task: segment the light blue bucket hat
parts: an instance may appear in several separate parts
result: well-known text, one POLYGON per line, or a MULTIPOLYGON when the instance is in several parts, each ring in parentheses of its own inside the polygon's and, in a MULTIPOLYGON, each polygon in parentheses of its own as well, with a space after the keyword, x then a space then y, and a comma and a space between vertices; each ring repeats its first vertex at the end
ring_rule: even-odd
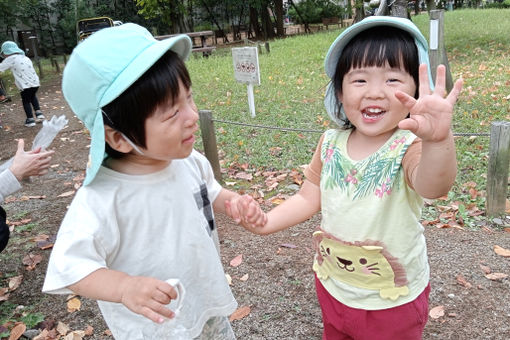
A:
POLYGON ((11 41, 5 41, 2 45, 0 50, 0 54, 1 53, 5 55, 20 54, 25 55, 25 52, 19 48, 15 42, 11 41))
POLYGON ((102 108, 114 100, 135 82, 139 78, 170 49, 179 55, 182 60, 186 60, 189 56, 192 46, 191 40, 186 34, 178 35, 158 42, 144 27, 129 23, 116 27, 105 28, 93 34, 78 45, 73 51, 63 72, 62 88, 64 97, 77 117, 82 120, 90 132, 91 142, 89 157, 84 185, 88 185, 94 178, 105 157, 105 135, 102 112, 102 108))
MULTIPOLYGON (((397 17, 385 16, 370 16, 344 30, 335 40, 330 47, 325 58, 325 73, 331 80, 334 76, 338 60, 343 50, 350 40, 360 33, 370 28, 377 26, 389 26, 401 29, 411 34, 415 41, 418 50, 419 62, 427 64, 431 88, 433 88, 428 51, 428 45, 427 41, 418 28, 409 19, 397 17)), ((341 127, 346 123, 341 119, 346 119, 342 108, 338 115, 339 102, 332 81, 327 86, 324 102, 326 110, 330 118, 341 127)))

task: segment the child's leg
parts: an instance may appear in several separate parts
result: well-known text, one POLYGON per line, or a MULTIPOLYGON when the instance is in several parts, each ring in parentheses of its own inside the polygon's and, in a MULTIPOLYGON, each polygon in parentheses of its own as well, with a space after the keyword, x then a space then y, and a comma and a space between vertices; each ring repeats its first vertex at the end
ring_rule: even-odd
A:
POLYGON ((397 307, 384 310, 364 310, 351 308, 340 303, 329 294, 322 285, 316 278, 316 288, 323 315, 324 328, 323 339, 345 339, 368 340, 376 339, 381 340, 417 340, 422 338, 422 333, 428 318, 428 297, 430 290, 430 285, 413 301, 397 307))
POLYGON ((31 104, 32 98, 32 89, 30 88, 22 91, 21 92, 22 103, 27 119, 32 118, 33 118, 33 113, 31 104))
POLYGON ((41 112, 40 109, 40 105, 37 97, 36 94, 38 90, 38 87, 32 88, 33 90, 33 94, 31 99, 31 103, 33 107, 36 112, 41 112))
POLYGON ((227 317, 213 317, 207 321, 203 328, 201 334, 194 340, 207 340, 211 339, 220 340, 236 340, 235 336, 229 321, 227 317))

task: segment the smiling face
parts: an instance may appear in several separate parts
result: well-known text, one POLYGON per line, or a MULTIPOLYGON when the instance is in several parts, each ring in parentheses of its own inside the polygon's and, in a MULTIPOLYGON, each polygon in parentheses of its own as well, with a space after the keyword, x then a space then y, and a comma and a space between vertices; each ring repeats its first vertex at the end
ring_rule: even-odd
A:
POLYGON ((355 133, 367 137, 375 137, 385 139, 389 138, 397 128, 398 122, 403 119, 408 115, 408 111, 405 107, 395 96, 395 92, 398 90, 413 96, 416 91, 416 87, 413 77, 403 69, 395 67, 391 68, 388 63, 382 66, 364 66, 357 68, 352 68, 344 75, 342 85, 342 93, 338 95, 340 100, 343 104, 343 108, 349 121, 356 127, 355 133))

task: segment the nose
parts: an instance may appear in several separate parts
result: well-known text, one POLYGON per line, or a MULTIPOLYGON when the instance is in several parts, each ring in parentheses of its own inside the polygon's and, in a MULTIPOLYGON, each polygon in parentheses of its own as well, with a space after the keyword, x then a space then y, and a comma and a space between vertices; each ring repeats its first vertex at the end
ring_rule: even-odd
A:
POLYGON ((383 85, 377 83, 371 82, 367 84, 366 93, 367 94, 365 94, 367 98, 376 99, 384 97, 383 86, 383 85))
POLYGON ((188 125, 193 125, 198 121, 199 117, 198 110, 194 102, 192 100, 192 102, 186 105, 185 112, 186 121, 188 125))

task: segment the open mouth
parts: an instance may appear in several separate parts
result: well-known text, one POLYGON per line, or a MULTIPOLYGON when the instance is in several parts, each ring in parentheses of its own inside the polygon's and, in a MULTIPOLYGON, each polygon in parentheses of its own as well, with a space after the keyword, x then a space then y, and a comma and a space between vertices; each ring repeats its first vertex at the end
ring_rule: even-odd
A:
POLYGON ((382 118, 386 112, 386 111, 383 110, 379 108, 366 108, 361 112, 364 119, 368 121, 376 121, 382 118))

